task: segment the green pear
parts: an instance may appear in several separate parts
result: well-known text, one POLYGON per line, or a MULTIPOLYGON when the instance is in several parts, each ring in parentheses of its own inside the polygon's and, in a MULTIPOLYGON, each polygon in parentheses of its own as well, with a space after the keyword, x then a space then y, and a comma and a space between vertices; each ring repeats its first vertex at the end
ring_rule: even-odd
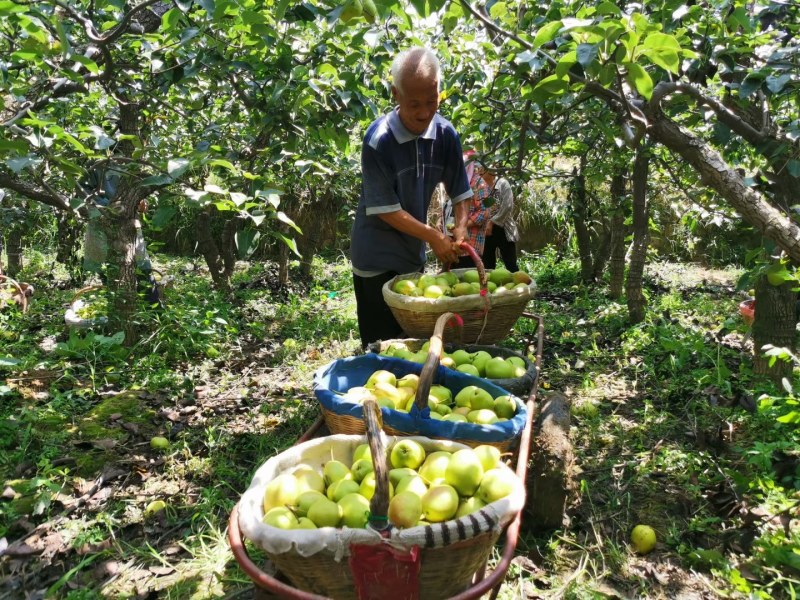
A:
POLYGON ((391 401, 393 408, 399 405, 405 398, 404 394, 393 385, 386 382, 376 382, 371 391, 378 400, 387 399, 391 401))
POLYGON ((313 503, 322 498, 326 498, 325 494, 322 493, 315 490, 309 490, 299 495, 297 499, 297 511, 303 515, 307 515, 309 508, 313 503))
POLYGON ((396 487, 397 494, 405 492, 411 492, 421 497, 429 490, 424 480, 418 475, 403 478, 396 487))
POLYGON ((428 274, 424 274, 416 281, 416 287, 424 290, 432 285, 436 284, 436 279, 437 279, 434 275, 428 274))
POLYGON ((389 371, 380 369, 382 370, 377 370, 370 375, 367 381, 363 386, 367 388, 374 388, 375 384, 379 382, 387 383, 393 387, 396 387, 396 375, 389 371))
POLYGON ((472 496, 461 501, 455 516, 456 518, 460 518, 478 510, 479 510, 487 504, 477 496, 472 496))
POLYGON ((310 466, 301 464, 292 473, 297 480, 299 493, 301 494, 306 491, 313 490, 320 492, 324 492, 325 486, 323 476, 310 466))
POLYGON ((522 357, 516 356, 508 356, 505 360, 518 367, 525 369, 526 365, 525 361, 522 357))
POLYGON ((438 399, 442 403, 447 404, 451 404, 453 399, 452 393, 449 388, 439 384, 433 384, 430 389, 429 394, 433 396, 438 399))
MULTIPOLYGON (((359 488, 359 494, 365 497, 366 499, 371 500, 374 495, 376 488, 376 482, 374 472, 370 472, 364 477, 359 488)), ((393 497, 394 493, 394 486, 390 481, 389 486, 389 498, 393 497)))
POLYGON ((410 388, 416 391, 419 383, 419 375, 413 373, 409 373, 397 380, 397 388, 410 388))
POLYGON ((437 278, 443 278, 447 284, 451 287, 458 283, 459 279, 457 275, 451 271, 444 271, 437 274, 437 278))
POLYGON ((328 498, 337 503, 341 498, 350 493, 354 493, 358 492, 360 485, 355 481, 351 479, 341 479, 328 486, 326 493, 328 498))
POLYGON ((325 484, 329 486, 333 483, 342 479, 352 479, 352 475, 349 468, 343 462, 336 460, 329 460, 323 467, 323 476, 325 484))
POLYGON ((354 481, 360 483, 366 475, 374 470, 373 464, 371 459, 359 459, 358 461, 354 462, 351 471, 354 481))
POLYGON ((489 280, 493 282, 499 286, 504 285, 508 283, 513 282, 513 276, 511 272, 504 268, 498 268, 492 270, 489 274, 489 280))
POLYGON ((293 529, 315 529, 318 527, 309 518, 305 517, 298 518, 298 524, 293 529))
POLYGON ((489 425, 497 422, 497 416, 492 409, 488 409, 472 410, 467 416, 469 422, 481 425, 489 425))
POLYGON ((365 443, 357 446, 354 451, 352 461, 354 465, 358 460, 367 459, 371 461, 372 456, 371 451, 369 444, 365 443))
POLYGON ((404 438, 394 444, 390 453, 390 461, 393 468, 409 468, 416 469, 424 462, 426 455, 424 448, 417 442, 408 438, 404 438))
POLYGON ((484 472, 478 455, 471 449, 462 449, 453 454, 447 467, 445 473, 445 478, 448 484, 454 487, 460 496, 466 497, 474 495, 480 484, 484 472))
POLYGON ((435 406, 433 410, 434 410, 439 414, 443 416, 445 416, 451 413, 452 409, 448 406, 445 404, 439 404, 435 406))
POLYGON ((475 385, 470 385, 465 387, 456 394, 455 401, 457 407, 469 407, 473 410, 478 410, 482 408, 492 408, 494 404, 494 400, 489 392, 475 385))
POLYGON ((495 468, 500 460, 501 454, 499 449, 491 445, 485 444, 477 446, 473 450, 478 457, 485 472, 495 468))
POLYGON ((342 511, 342 516, 341 525, 346 527, 355 528, 365 528, 370 511, 370 502, 358 493, 350 493, 341 498, 338 503, 342 511))
POLYGON ((376 399, 371 389, 361 386, 356 386, 351 388, 344 394, 343 398, 356 403, 362 404, 367 398, 371 398, 376 399))
POLYGON ((435 420, 442 420, 443 416, 439 413, 435 411, 431 411, 429 414, 429 418, 435 420))
POLYGON ((390 469, 389 474, 389 479, 391 484, 397 487, 401 480, 407 477, 412 476, 419 475, 415 469, 405 467, 403 468, 396 468, 390 469))
POLYGON ((429 484, 436 479, 444 477, 446 468, 451 458, 451 453, 443 451, 437 451, 428 455, 425 461, 419 470, 419 475, 429 484))
POLYGON ((471 412, 471 408, 468 406, 461 406, 463 407, 458 407, 453 410, 453 413, 461 415, 466 419, 467 415, 471 412))
POLYGON ((407 279, 401 279, 396 282, 393 287, 393 291, 399 294, 406 295, 410 295, 411 291, 417 288, 416 284, 414 281, 407 279))
POLYGON ((507 362, 504 358, 498 356, 492 358, 485 363, 485 374, 487 378, 494 379, 505 379, 512 378, 514 373, 514 365, 507 362))
POLYGON ((492 355, 487 352, 488 351, 480 350, 473 354, 472 364, 478 369, 481 376, 485 376, 485 366, 486 362, 492 358, 492 355))
POLYGON ((470 269, 461 274, 461 279, 463 282, 472 283, 479 283, 480 279, 479 272, 475 269, 470 269))
POLYGON ((452 357, 448 356, 443 356, 440 361, 440 364, 445 367, 455 370, 457 365, 452 357))
POLYGON ((471 363, 472 357, 466 350, 462 349, 458 349, 451 353, 451 357, 455 362, 457 366, 464 364, 471 363))
POLYGON ((468 422, 468 419, 462 414, 455 412, 444 416, 442 420, 446 421, 455 422, 468 422))
POLYGON ((460 282, 452 287, 452 295, 455 297, 473 294, 472 285, 468 282, 460 282))
POLYGON ((494 399, 493 409, 498 417, 511 418, 516 414, 517 406, 515 401, 510 395, 503 395, 494 399))
POLYGON ((263 520, 264 523, 273 527, 284 529, 292 529, 298 524, 298 520, 292 511, 285 507, 281 506, 277 506, 272 508, 265 513, 263 520))
POLYGON ((473 365, 468 363, 466 364, 458 365, 456 369, 457 371, 465 373, 476 377, 480 377, 480 373, 478 369, 473 365))
POLYGON ((427 298, 435 299, 445 295, 445 289, 448 286, 442 286, 435 284, 427 287, 424 291, 423 296, 427 298))
POLYGON ((318 527, 338 527, 342 517, 342 508, 336 503, 326 498, 322 498, 311 505, 306 516, 318 527))
POLYGON ((422 506, 420 497, 412 492, 403 492, 394 496, 390 502, 388 512, 388 516, 391 523, 400 528, 408 528, 416 525, 422 515, 422 506))
POLYGON ((508 496, 514 490, 516 479, 516 475, 511 471, 507 469, 499 469, 495 468, 490 470, 485 473, 481 481, 477 494, 487 504, 508 496))
POLYGON ((459 503, 458 493, 451 485, 440 485, 430 489, 422 498, 422 510, 424 519, 432 523, 446 521, 452 518, 456 513, 459 503))
POLYGON ((263 502, 263 510, 265 514, 271 509, 275 507, 283 507, 286 505, 294 505, 298 496, 301 491, 299 487, 298 482, 294 475, 290 474, 280 474, 274 479, 266 484, 263 502))

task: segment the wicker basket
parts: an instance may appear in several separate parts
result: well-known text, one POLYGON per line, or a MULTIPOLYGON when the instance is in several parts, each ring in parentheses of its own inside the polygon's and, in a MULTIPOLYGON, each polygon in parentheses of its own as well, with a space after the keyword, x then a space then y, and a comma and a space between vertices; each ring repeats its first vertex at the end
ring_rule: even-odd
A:
POLYGON ((80 289, 74 294, 65 313, 65 323, 69 329, 89 329, 103 325, 108 322, 107 316, 100 316, 88 319, 79 316, 78 311, 86 304, 82 297, 85 294, 104 288, 102 285, 91 285, 80 289))
POLYGON ((494 397, 509 394, 506 390, 487 380, 449 369, 440 365, 443 332, 446 323, 456 316, 451 313, 443 313, 436 322, 434 334, 431 338, 428 357, 424 365, 399 359, 370 354, 336 361, 318 370, 314 377, 314 391, 319 401, 322 414, 331 433, 358 435, 365 433, 362 406, 349 401, 341 400, 337 394, 342 394, 352 387, 364 384, 369 374, 379 369, 389 370, 400 376, 413 372, 420 376, 416 397, 416 405, 409 414, 384 408, 383 428, 390 435, 423 435, 432 439, 450 439, 473 447, 484 444, 492 445, 504 452, 511 450, 515 445, 525 425, 527 409, 522 401, 513 395, 517 408, 515 416, 507 422, 490 425, 436 421, 429 418, 428 397, 432 383, 441 383, 456 393, 468 385, 476 385, 486 390, 494 397))
MULTIPOLYGON (((520 358, 524 361, 526 371, 524 375, 520 377, 500 379, 484 378, 514 395, 523 396, 530 392, 537 380, 538 374, 535 364, 522 354, 509 349, 497 346, 469 344, 465 345, 453 343, 444 344, 444 350, 449 353, 462 349, 470 353, 481 351, 489 352, 493 357, 498 356, 505 358, 513 356, 520 358)), ((416 339, 396 339, 392 340, 374 342, 367 347, 368 351, 379 354, 393 345, 402 344, 411 352, 419 352, 426 340, 416 339)))
MULTIPOLYGON (((524 505, 525 490, 521 480, 511 495, 461 519, 400 530, 388 524, 389 487, 385 440, 380 431, 380 411, 374 402, 368 401, 365 410, 367 437, 373 456, 377 488, 370 505, 370 525, 365 530, 324 528, 313 530, 278 531, 262 523, 263 513, 261 503, 266 483, 301 462, 317 468, 322 457, 352 462, 354 448, 365 441, 364 436, 332 436, 303 443, 271 459, 256 472, 251 485, 240 502, 238 523, 245 536, 263 549, 272 563, 297 589, 336 599, 354 600, 359 597, 397 598, 397 590, 382 588, 382 582, 363 575, 366 568, 358 559, 377 560, 376 564, 415 561, 412 557, 419 551, 418 597, 425 600, 440 600, 460 593, 471 585, 474 575, 486 562, 504 527, 515 518, 524 505), (362 596, 357 589, 370 579, 367 590, 361 587, 362 596)), ((428 452, 439 450, 456 451, 464 445, 415 437, 428 452)))
MULTIPOLYGON (((481 285, 481 293, 456 297, 440 297, 435 299, 403 295, 394 291, 394 284, 401 279, 418 280, 422 273, 416 273, 396 276, 384 284, 382 291, 384 299, 407 336, 413 338, 429 338, 432 334, 438 317, 443 313, 451 312, 459 314, 464 321, 462 342, 472 344, 495 344, 507 336, 525 309, 529 300, 535 295, 536 285, 532 282, 525 287, 515 288, 499 295, 487 293, 487 275, 480 259, 471 247, 463 245, 475 262, 481 285)), ((454 269, 452 272, 460 276, 469 269, 454 269)))

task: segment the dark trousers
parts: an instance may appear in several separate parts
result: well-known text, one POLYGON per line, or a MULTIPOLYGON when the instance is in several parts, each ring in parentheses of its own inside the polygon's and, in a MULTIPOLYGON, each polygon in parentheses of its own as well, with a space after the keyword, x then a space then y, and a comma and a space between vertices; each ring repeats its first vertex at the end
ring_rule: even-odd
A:
POLYGON ((357 313, 359 330, 362 346, 365 350, 369 343, 380 340, 394 339, 402 336, 403 331, 384 299, 382 293, 382 286, 399 273, 393 272, 388 272, 372 277, 362 277, 353 273, 354 288, 357 305, 357 313))
POLYGON ((487 236, 485 241, 484 250, 482 258, 485 268, 490 269, 496 268, 496 251, 499 250, 506 269, 513 273, 519 270, 517 262, 516 244, 512 241, 508 241, 503 227, 494 224, 491 235, 487 236))

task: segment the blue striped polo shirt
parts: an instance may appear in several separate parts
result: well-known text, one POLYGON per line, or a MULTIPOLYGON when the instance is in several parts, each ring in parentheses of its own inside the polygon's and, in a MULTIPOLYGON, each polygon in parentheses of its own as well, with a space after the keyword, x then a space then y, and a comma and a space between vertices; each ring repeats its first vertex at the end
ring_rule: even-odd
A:
POLYGON ((466 174, 459 136, 449 121, 437 113, 424 133, 418 136, 409 132, 402 123, 396 109, 372 123, 366 131, 362 147, 362 187, 351 235, 351 260, 354 273, 361 276, 368 277, 391 271, 403 274, 419 271, 425 263, 425 243, 386 224, 378 215, 404 209, 421 223, 426 223, 429 205, 436 186, 442 182, 453 204, 473 197, 466 174))

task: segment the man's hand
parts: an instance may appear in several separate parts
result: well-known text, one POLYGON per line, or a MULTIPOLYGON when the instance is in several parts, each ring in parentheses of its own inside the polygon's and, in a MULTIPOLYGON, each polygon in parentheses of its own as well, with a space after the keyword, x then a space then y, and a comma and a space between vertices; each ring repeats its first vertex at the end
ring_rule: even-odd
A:
POLYGON ((434 253, 442 264, 446 265, 447 264, 456 262, 458 259, 458 246, 451 241, 449 237, 440 233, 440 237, 430 242, 431 248, 434 253))
POLYGON ((453 241, 457 248, 467 237, 467 230, 465 226, 459 227, 457 224, 452 231, 453 241))

